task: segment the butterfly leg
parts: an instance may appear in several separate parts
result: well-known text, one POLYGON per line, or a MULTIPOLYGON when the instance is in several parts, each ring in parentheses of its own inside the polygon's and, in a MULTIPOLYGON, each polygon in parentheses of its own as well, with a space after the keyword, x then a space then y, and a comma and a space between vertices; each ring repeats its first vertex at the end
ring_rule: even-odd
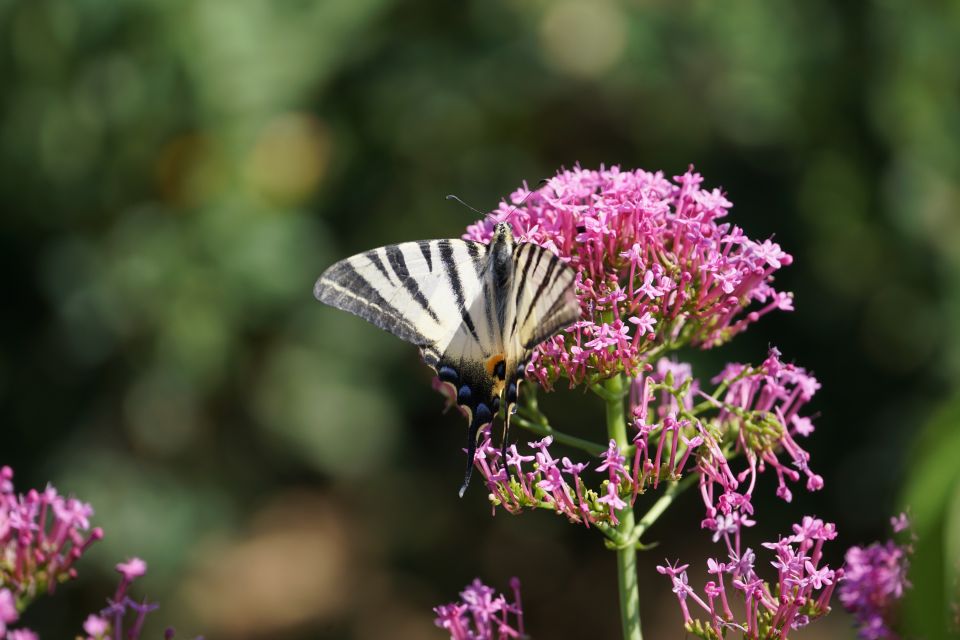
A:
POLYGON ((501 446, 501 464, 506 468, 508 441, 508 437, 510 417, 510 412, 508 409, 505 415, 501 446))

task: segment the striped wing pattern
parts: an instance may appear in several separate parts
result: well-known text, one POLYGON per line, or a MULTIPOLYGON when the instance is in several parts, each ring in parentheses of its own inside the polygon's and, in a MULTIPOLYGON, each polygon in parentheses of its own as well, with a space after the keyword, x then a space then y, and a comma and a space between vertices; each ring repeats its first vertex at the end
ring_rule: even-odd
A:
POLYGON ((510 337, 507 342, 512 348, 507 355, 507 376, 504 382, 506 408, 502 441, 504 460, 511 416, 515 411, 519 386, 522 380, 533 349, 579 319, 581 311, 575 292, 576 271, 551 252, 534 244, 522 243, 515 246, 514 253, 514 275, 509 295, 512 301, 513 312, 506 327, 510 337))
POLYGON ((518 244, 515 250, 515 271, 512 290, 515 312, 509 330, 527 354, 536 346, 580 318, 580 305, 575 295, 574 284, 576 272, 550 251, 533 244, 518 244))
POLYGON ((509 420, 517 399, 517 389, 533 348, 579 318, 580 308, 574 293, 575 271, 546 249, 528 243, 515 244, 508 225, 503 224, 489 244, 453 239, 418 241, 385 246, 344 259, 323 273, 313 288, 317 300, 359 316, 374 325, 420 347, 425 362, 434 368, 468 418, 468 457, 467 472, 461 495, 469 482, 478 432, 498 413, 503 395, 507 406, 502 443, 505 449, 509 420))
POLYGON ((465 332, 479 339, 477 325, 469 314, 467 303, 478 298, 482 289, 481 277, 486 263, 487 245, 459 240, 435 240, 404 243, 377 248, 345 259, 335 264, 322 274, 314 288, 315 297, 322 302, 357 315, 378 327, 420 347, 430 362, 430 355, 439 357, 456 336, 465 332))

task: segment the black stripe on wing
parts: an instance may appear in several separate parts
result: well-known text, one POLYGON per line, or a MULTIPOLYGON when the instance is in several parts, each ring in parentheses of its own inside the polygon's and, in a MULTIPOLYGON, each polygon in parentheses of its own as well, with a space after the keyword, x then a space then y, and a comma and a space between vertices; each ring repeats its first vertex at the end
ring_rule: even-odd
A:
MULTIPOLYGON (((439 254, 449 283, 458 307, 461 311, 462 321, 476 341, 480 344, 480 339, 466 303, 463 288, 457 266, 453 256, 453 246, 447 242, 440 242, 439 247, 439 254)), ((468 243, 468 249, 475 260, 480 253, 475 254, 474 251, 478 251, 474 243, 468 243)))
POLYGON ((420 288, 416 278, 410 276, 403 253, 397 245, 392 245, 385 248, 387 255, 388 261, 394 273, 411 297, 436 323, 440 324, 440 319, 431 307, 429 302, 420 288))
POLYGON ((418 241, 417 244, 427 264, 429 271, 433 272, 433 264, 431 246, 434 241, 424 240, 422 241, 418 241))
MULTIPOLYGON (((560 259, 554 254, 550 254, 550 262, 548 263, 547 270, 531 301, 526 314, 522 322, 527 323, 531 316, 546 288, 554 284, 552 278, 554 271, 559 263, 561 263, 560 259)), ((538 257, 538 265, 540 260, 538 257)), ((534 271, 536 274, 536 267, 534 271)))
POLYGON ((532 265, 535 273, 540 260, 544 254, 543 252, 538 252, 531 248, 535 245, 524 244, 518 246, 517 254, 518 265, 519 269, 515 269, 515 277, 518 283, 514 306, 515 310, 512 326, 510 331, 511 335, 516 332, 523 295, 532 265), (522 266, 518 263, 522 260, 523 262, 522 266))
POLYGON ((391 303, 384 299, 373 284, 357 271, 351 263, 352 257, 335 264, 322 274, 314 288, 314 295, 319 301, 334 307, 354 314, 382 329, 418 346, 426 346, 431 342, 411 324, 391 303))
POLYGON ((576 271, 550 251, 534 244, 521 244, 517 254, 517 278, 515 286, 515 312, 509 336, 519 335, 521 344, 524 349, 530 350, 576 321, 581 313, 574 289, 576 271))

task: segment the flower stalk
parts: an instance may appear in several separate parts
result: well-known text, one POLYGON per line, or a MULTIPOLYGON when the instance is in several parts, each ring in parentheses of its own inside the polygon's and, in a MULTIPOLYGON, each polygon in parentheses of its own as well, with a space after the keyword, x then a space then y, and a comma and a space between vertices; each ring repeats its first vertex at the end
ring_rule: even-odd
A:
MULTIPOLYGON (((773 346, 761 364, 729 363, 712 379, 702 379, 671 353, 683 348, 711 349, 725 343, 769 312, 793 310, 793 295, 774 289, 774 273, 793 261, 772 239, 754 241, 725 219, 731 204, 720 189, 706 190, 693 168, 670 181, 661 173, 602 168, 594 172, 578 168, 560 173, 538 190, 521 189, 491 215, 468 228, 464 239, 486 243, 498 222, 509 221, 518 240, 543 246, 577 271, 576 288, 582 319, 534 349, 526 378, 548 393, 559 383, 589 389, 605 404, 606 444, 570 435, 562 421, 549 420, 537 405, 535 385, 524 385, 514 424, 541 437, 538 441, 495 447, 488 428, 481 436, 473 461, 485 481, 492 510, 518 514, 529 509, 550 510, 575 525, 596 529, 616 556, 623 639, 642 640, 636 553, 653 546, 642 542, 649 529, 686 489, 696 486, 705 510, 699 526, 725 542, 728 558, 711 559, 715 575, 701 596, 688 586, 684 564, 667 563, 660 572, 671 577, 687 631, 714 640, 737 628, 758 639, 772 629, 781 637, 826 612, 833 587, 843 572, 822 565, 817 542, 809 548, 806 534, 783 547, 778 563, 789 570, 770 586, 753 573, 754 551, 740 548, 740 530, 755 525, 752 499, 761 474, 776 475, 776 496, 789 503, 797 487, 816 492, 824 486, 801 442, 815 431, 805 407, 820 386, 811 373, 784 359, 773 346), (734 623, 727 596, 728 589, 744 595, 747 620, 734 623), (579 461, 551 448, 555 445, 590 455, 579 461), (654 493, 645 513, 634 509, 647 491, 654 493)), ((816 535, 836 535, 832 525, 816 535)))
MULTIPOLYGON (((620 546, 616 549, 619 599, 622 630, 624 640, 642 640, 642 635, 639 610, 639 593, 637 579, 637 550, 634 544, 620 546)), ((623 375, 617 374, 604 382, 607 433, 610 439, 616 442, 618 448, 622 451, 628 447, 629 443, 624 412, 624 390, 623 375)), ((633 539, 635 520, 632 506, 628 505, 616 514, 619 522, 616 527, 618 535, 627 540, 633 539)))

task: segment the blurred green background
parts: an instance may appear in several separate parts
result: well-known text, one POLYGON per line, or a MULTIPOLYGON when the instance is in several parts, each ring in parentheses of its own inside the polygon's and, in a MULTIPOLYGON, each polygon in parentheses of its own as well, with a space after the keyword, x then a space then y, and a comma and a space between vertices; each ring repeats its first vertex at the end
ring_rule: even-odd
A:
MULTIPOLYGON (((563 166, 613 164, 682 173, 690 162, 734 201, 733 220, 758 239, 772 235, 797 259, 778 282, 796 293, 796 312, 768 318, 718 352, 689 354, 707 379, 727 360, 758 361, 774 343, 823 382, 810 449, 827 488, 788 505, 772 498, 773 478, 760 486, 754 547, 809 512, 837 522, 842 537, 831 553, 887 535, 887 516, 910 502, 919 535, 907 625, 915 637, 942 638, 960 539, 960 14, 960 2, 830 1, 403 0, 0 0, 0 271, 4 280, 0 333, 1 462, 13 465, 21 490, 51 481, 93 503, 107 536, 81 564, 81 579, 31 609, 25 620, 48 638, 71 637, 113 587, 112 564, 137 553, 151 568, 136 592, 162 602, 152 624, 217 638, 441 639, 430 613, 476 575, 502 590, 512 574, 522 578, 529 630, 538 638, 617 637, 614 559, 595 536, 546 513, 491 518, 479 485, 458 500, 464 430, 459 415, 447 414, 413 348, 311 298, 313 279, 334 260, 383 243, 459 235, 474 214, 442 200, 450 192, 485 210, 526 180, 534 182, 563 166)), ((698 527, 702 507, 692 494, 650 532, 662 545, 641 559, 642 612, 648 637, 680 638, 680 615, 666 580, 652 569, 665 556, 700 563, 712 547, 698 527)), ((566 429, 594 435, 600 407, 587 395, 559 393, 544 400, 566 429)), ((840 611, 799 638, 852 638, 851 619, 840 611)))

